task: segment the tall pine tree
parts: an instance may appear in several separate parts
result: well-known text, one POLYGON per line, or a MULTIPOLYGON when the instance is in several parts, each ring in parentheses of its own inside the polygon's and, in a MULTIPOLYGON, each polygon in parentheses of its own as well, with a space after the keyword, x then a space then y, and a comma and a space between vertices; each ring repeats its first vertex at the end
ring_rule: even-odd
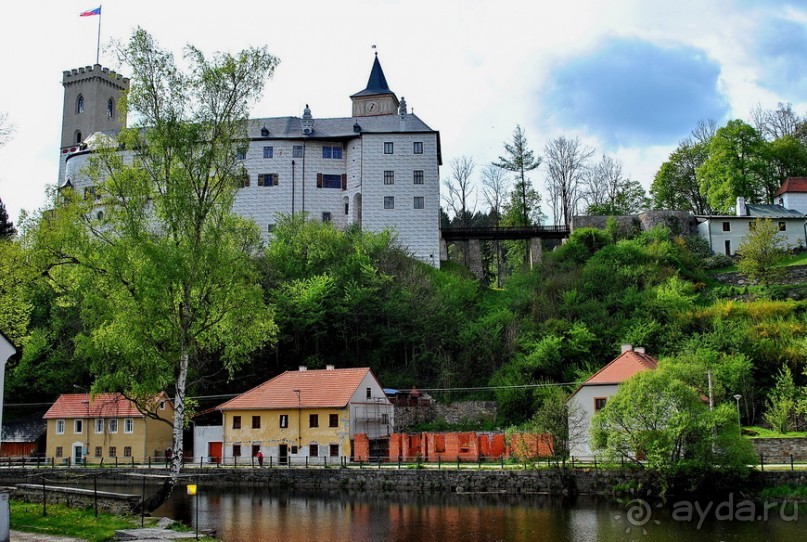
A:
POLYGON ((0 239, 4 239, 7 240, 13 238, 16 234, 16 230, 13 225, 12 221, 9 219, 8 214, 6 210, 5 205, 0 198, 0 239))

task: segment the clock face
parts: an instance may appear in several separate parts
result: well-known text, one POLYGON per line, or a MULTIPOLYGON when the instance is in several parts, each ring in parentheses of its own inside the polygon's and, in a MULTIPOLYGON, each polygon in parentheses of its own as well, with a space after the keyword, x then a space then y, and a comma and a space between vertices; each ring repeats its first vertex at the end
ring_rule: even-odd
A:
POLYGON ((378 108, 378 106, 377 102, 373 101, 368 101, 366 107, 366 111, 369 113, 373 113, 377 112, 378 108))

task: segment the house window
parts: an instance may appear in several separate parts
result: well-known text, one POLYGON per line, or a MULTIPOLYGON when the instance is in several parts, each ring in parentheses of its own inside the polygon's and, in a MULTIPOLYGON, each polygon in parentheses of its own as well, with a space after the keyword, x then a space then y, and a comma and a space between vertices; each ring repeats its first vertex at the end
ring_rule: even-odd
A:
POLYGON ((342 159, 342 146, 322 146, 322 158, 327 159, 342 159))
POLYGON ((63 447, 61 446, 57 446, 55 452, 56 457, 59 458, 63 457, 63 447))
POLYGON ((268 174, 258 174, 258 186, 267 186, 265 187, 273 186, 277 186, 279 183, 278 175, 274 173, 268 174))
POLYGON ((342 179, 341 175, 323 174, 322 177, 322 188, 331 188, 342 189, 342 179))
POLYGON ((384 209, 394 209, 394 197, 392 196, 385 196, 384 199, 384 209))
POLYGON ((389 170, 385 170, 384 173, 383 180, 384 178, 384 183, 385 185, 389 185, 394 184, 394 171, 389 170))
POLYGON ((233 416, 232 424, 232 428, 235 429, 241 429, 241 416, 233 416))
POLYGON ((294 445, 292 446, 291 447, 291 454, 297 454, 298 452, 298 446, 294 445))
POLYGON ((339 445, 337 444, 330 444, 330 456, 333 457, 338 457, 339 455, 339 445))
POLYGON ((233 454, 231 454, 235 457, 240 457, 241 455, 241 445, 239 444, 234 444, 233 447, 233 454))
POLYGON ((124 421, 124 433, 133 433, 134 431, 134 420, 131 418, 126 418, 124 421))
POLYGON ((725 240, 724 245, 724 249, 726 257, 727 256, 731 256, 731 241, 729 240, 725 240))
POLYGON ((57 420, 56 423, 55 429, 57 434, 64 434, 65 430, 65 421, 63 420, 57 420))
POLYGON ((279 415, 279 427, 282 428, 288 428, 288 415, 279 415))
POLYGON ((748 225, 749 231, 755 231, 756 229, 756 221, 750 221, 748 225))
POLYGON ((318 457, 318 445, 316 444, 310 444, 309 447, 309 456, 312 457, 318 457))
POLYGON ((261 426, 261 416, 252 416, 252 428, 255 429, 259 429, 261 426))
POLYGON ((309 427, 314 428, 318 427, 318 414, 310 414, 309 417, 309 427))
POLYGON ((393 142, 385 142, 384 145, 384 154, 393 154, 394 150, 394 147, 393 142))
POLYGON ((369 387, 367 387, 366 390, 366 398, 368 399, 372 398, 372 389, 369 387))
POLYGON ((118 420, 116 419, 110 419, 108 423, 109 431, 109 433, 117 433, 118 431, 118 420))
POLYGON ((594 411, 597 412, 603 408, 604 408, 605 404, 606 404, 607 398, 599 397, 601 398, 594 398, 594 411))
POLYGON ((385 425, 389 425, 388 413, 382 413, 381 416, 381 424, 385 425))
POLYGON ((293 145, 293 153, 292 157, 295 158, 302 158, 303 156, 303 146, 299 145, 295 145, 294 147, 293 145))
POLYGON ((236 187, 244 188, 250 186, 250 175, 245 169, 241 174, 237 175, 236 180, 236 187))
POLYGON ((273 147, 271 146, 264 146, 263 149, 263 158, 268 159, 274 158, 273 157, 273 147))
POLYGON ((117 455, 116 446, 110 446, 108 449, 108 457, 113 458, 115 458, 117 455))
POLYGON ((107 103, 107 114, 108 118, 112 118, 114 114, 114 102, 112 98, 110 98, 107 103))
POLYGON ((415 196, 413 206, 414 204, 414 209, 424 209, 425 204, 425 200, 423 196, 415 196))
POLYGON ((722 231, 727 232, 731 231, 730 226, 730 222, 722 222, 722 231))
POLYGON ((79 94, 77 98, 76 105, 76 114, 80 114, 84 112, 85 105, 85 101, 83 95, 79 94))
POLYGON ((100 418, 95 420, 95 433, 100 434, 102 434, 104 430, 104 419, 100 418))
POLYGON ((424 184, 424 171, 422 170, 415 170, 414 173, 414 184, 424 184))
POLYGON ((330 222, 332 218, 332 216, 330 212, 323 212, 322 215, 322 222, 330 222))
POLYGON ((167 401, 161 401, 159 405, 159 409, 161 410, 165 410, 166 402, 167 401))
POLYGON ((125 446, 123 450, 123 456, 127 458, 131 458, 132 456, 132 447, 130 446, 125 446))
POLYGON ((778 224, 779 230, 781 232, 785 232, 786 230, 786 224, 784 221, 780 221, 778 224))
POLYGON ((329 414, 329 427, 333 428, 338 427, 338 414, 329 414))
POLYGON ((416 154, 423 154, 423 143, 421 142, 414 142, 413 145, 413 153, 416 154))
POLYGON ((243 149, 238 149, 236 152, 236 159, 239 160, 245 160, 246 156, 246 151, 243 149))
POLYGON ((99 458, 103 457, 102 456, 102 446, 96 446, 95 449, 94 453, 94 457, 99 458))
POLYGON ((83 420, 77 419, 75 420, 74 421, 74 433, 77 434, 81 434, 83 431, 83 420))

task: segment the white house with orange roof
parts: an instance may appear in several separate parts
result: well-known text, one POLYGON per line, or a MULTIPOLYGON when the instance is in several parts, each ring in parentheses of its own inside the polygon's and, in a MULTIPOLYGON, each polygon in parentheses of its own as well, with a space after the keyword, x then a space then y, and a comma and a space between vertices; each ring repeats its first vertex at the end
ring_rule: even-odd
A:
POLYGON ((645 370, 654 370, 657 366, 657 360, 646 353, 643 347, 634 347, 629 344, 623 344, 620 355, 589 378, 571 395, 567 402, 569 412, 570 456, 585 459, 590 458, 595 455, 591 447, 591 440, 590 431, 592 418, 597 411, 604 407, 608 399, 618 391, 620 385, 634 375, 645 370))
POLYGON ((173 405, 165 394, 156 397, 146 411, 154 416, 147 416, 131 401, 119 393, 62 394, 43 417, 47 423, 47 435, 46 456, 60 462, 82 463, 86 461, 100 463, 131 462, 144 462, 151 458, 158 461, 164 459, 165 450, 172 448, 173 405))
POLYGON ((782 206, 787 209, 797 211, 803 214, 807 215, 807 177, 787 177, 774 196, 774 203, 782 206))
POLYGON ((272 458, 279 464, 308 460, 317 464, 330 460, 337 461, 352 456, 352 441, 356 434, 363 433, 371 440, 386 439, 392 431, 394 408, 386 396, 382 387, 369 368, 353 368, 337 369, 330 365, 324 370, 308 370, 303 366, 297 371, 287 371, 217 407, 222 413, 222 442, 219 449, 216 442, 200 442, 195 445, 213 451, 221 449, 224 462, 250 461, 259 452, 266 458, 272 458))

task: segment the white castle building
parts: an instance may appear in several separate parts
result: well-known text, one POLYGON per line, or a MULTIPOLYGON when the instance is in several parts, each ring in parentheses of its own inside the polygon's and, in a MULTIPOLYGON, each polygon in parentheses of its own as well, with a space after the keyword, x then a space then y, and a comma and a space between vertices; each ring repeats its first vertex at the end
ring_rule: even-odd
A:
MULTIPOLYGON (((438 267, 440 258, 440 230, 439 167, 442 163, 439 133, 408 111, 404 97, 399 100, 389 87, 376 55, 366 88, 351 96, 353 116, 338 118, 315 118, 307 105, 301 117, 253 118, 248 123, 249 148, 242 158, 248 173, 236 196, 234 211, 255 221, 268 238, 279 215, 305 212, 312 219, 332 222, 342 228, 356 223, 365 231, 394 230, 398 235, 398 244, 422 261, 438 267)), ((125 119, 117 119, 116 102, 128 90, 129 80, 97 65, 63 72, 64 104, 59 185, 69 185, 80 191, 92 183, 82 172, 92 150, 93 134, 101 132, 112 136, 125 125, 125 119)))

